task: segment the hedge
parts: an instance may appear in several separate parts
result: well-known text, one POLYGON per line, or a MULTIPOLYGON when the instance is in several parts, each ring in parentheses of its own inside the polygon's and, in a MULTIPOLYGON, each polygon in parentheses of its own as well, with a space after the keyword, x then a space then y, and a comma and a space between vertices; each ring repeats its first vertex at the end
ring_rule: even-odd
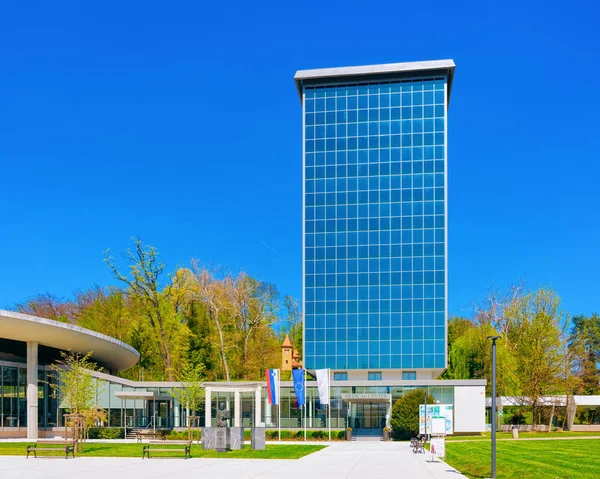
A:
POLYGON ((124 429, 119 427, 93 427, 88 429, 88 435, 89 439, 124 439, 124 429))

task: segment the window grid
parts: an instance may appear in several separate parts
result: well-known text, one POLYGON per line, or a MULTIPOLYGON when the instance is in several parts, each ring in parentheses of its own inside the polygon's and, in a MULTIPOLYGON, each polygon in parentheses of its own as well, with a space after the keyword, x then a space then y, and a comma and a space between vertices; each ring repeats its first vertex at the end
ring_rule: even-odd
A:
POLYGON ((305 90, 305 334, 307 367, 368 368, 445 367, 445 213, 444 208, 445 170, 445 106, 444 79, 435 78, 388 83, 319 87, 305 90))

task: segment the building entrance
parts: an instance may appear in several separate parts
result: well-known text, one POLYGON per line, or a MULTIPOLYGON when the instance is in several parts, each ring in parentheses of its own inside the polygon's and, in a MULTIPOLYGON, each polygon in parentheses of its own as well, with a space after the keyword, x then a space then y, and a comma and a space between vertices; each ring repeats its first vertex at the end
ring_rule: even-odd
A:
POLYGON ((386 423, 386 418, 387 404, 380 402, 377 403, 363 402, 352 404, 352 411, 351 426, 356 429, 366 428, 369 429, 381 429, 385 427, 386 423))

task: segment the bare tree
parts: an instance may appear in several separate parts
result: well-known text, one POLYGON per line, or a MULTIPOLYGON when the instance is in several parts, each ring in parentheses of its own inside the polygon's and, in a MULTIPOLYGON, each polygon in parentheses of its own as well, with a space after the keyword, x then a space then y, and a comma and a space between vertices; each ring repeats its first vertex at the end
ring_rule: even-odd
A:
POLYGON ((219 338, 220 353, 227 382, 230 380, 230 372, 227 355, 222 315, 227 312, 229 295, 226 290, 232 289, 233 282, 230 276, 226 276, 221 280, 216 279, 214 273, 205 268, 201 267, 196 260, 192 260, 192 270, 197 282, 197 293, 192 296, 205 304, 208 309, 209 315, 217 330, 219 338))
POLYGON ((226 291, 230 296, 230 302, 236 322, 236 329, 242 335, 243 367, 243 378, 248 379, 249 343, 256 330, 264 325, 270 324, 275 320, 278 309, 278 291, 273 284, 262 282, 255 279, 242 272, 237 277, 226 291))
POLYGON ((44 293, 30 299, 23 303, 16 304, 15 309, 19 312, 57 321, 72 323, 76 323, 76 312, 77 308, 76 304, 72 301, 57 297, 56 295, 49 293, 44 293))
POLYGON ((497 287, 491 288, 482 304, 475 307, 475 312, 474 319, 476 323, 492 325, 496 330, 502 334, 507 334, 510 327, 510 323, 507 312, 515 308, 524 294, 525 288, 525 283, 522 281, 509 286, 507 292, 497 287))

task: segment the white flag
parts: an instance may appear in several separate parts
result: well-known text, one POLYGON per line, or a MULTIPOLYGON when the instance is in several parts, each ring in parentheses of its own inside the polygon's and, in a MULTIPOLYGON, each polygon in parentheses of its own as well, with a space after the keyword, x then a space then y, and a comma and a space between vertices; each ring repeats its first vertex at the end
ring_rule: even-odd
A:
POLYGON ((329 392, 329 369, 321 369, 316 371, 317 381, 320 403, 325 405, 329 404, 330 397, 329 392))

